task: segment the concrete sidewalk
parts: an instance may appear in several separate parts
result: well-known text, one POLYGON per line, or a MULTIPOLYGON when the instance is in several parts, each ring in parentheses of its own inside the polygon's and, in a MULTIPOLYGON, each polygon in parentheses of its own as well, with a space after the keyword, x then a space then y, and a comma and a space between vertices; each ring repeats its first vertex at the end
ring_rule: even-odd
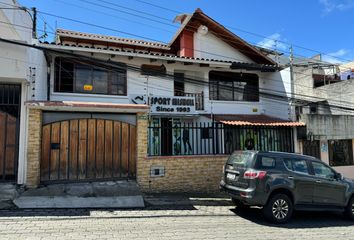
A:
POLYGON ((137 184, 135 181, 108 181, 106 182, 78 183, 54 184, 40 187, 36 189, 29 189, 24 192, 12 202, 19 208, 29 209, 40 208, 121 208, 144 208, 144 200, 137 184))

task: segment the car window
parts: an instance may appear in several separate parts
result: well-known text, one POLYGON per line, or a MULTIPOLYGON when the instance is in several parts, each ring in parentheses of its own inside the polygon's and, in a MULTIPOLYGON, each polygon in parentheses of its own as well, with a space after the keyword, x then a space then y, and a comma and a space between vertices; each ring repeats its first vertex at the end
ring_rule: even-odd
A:
POLYGON ((261 166, 265 168, 274 168, 276 163, 276 162, 275 158, 263 156, 261 158, 261 166))
POLYGON ((307 174, 309 174, 308 168, 306 160, 299 159, 295 159, 293 160, 292 161, 293 171, 300 173, 307 174))
POLYGON ((292 160, 290 159, 285 159, 283 160, 285 165, 288 170, 292 170, 293 172, 292 160))
POLYGON ((235 164, 244 167, 251 167, 251 165, 252 165, 255 153, 251 152, 234 152, 229 158, 227 162, 229 163, 227 164, 235 164))
POLYGON ((327 166, 319 162, 312 162, 312 164, 314 171, 315 176, 318 177, 330 179, 334 179, 335 177, 335 173, 327 166))

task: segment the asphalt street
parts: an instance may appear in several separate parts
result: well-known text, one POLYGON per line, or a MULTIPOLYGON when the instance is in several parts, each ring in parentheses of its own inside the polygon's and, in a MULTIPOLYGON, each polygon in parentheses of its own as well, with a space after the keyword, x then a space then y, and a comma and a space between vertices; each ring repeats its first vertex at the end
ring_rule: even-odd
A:
POLYGON ((0 210, 0 239, 46 239, 134 239, 225 239, 278 239, 354 239, 354 222, 346 221, 340 214, 332 213, 319 213, 297 212, 291 222, 283 225, 273 225, 264 220, 259 209, 255 208, 241 211, 225 201, 216 202, 200 201, 192 204, 149 206, 144 209, 133 209, 125 210, 103 209, 98 210, 86 209, 35 210, 0 210))

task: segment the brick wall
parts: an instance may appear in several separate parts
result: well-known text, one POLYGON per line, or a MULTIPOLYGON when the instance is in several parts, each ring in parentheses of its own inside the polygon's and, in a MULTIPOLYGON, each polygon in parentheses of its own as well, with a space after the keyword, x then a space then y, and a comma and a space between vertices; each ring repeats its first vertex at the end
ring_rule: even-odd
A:
POLYGON ((26 186, 30 187, 34 187, 38 186, 40 179, 40 168, 41 146, 41 140, 42 118, 42 114, 41 110, 35 109, 29 109, 28 120, 28 131, 27 154, 27 167, 26 182, 26 186))
POLYGON ((184 192, 205 193, 218 192, 219 183, 221 179, 223 166, 228 156, 223 155, 207 156, 180 156, 158 157, 148 157, 139 160, 138 171, 139 175, 138 179, 138 183, 142 191, 147 192, 184 192), (161 177, 150 177, 150 170, 152 166, 163 166, 165 170, 165 176, 161 177))

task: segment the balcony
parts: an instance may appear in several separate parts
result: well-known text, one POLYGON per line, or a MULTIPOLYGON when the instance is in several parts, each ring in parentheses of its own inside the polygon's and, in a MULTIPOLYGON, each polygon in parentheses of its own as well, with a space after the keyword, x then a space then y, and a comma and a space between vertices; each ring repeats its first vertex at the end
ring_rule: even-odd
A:
POLYGON ((181 96, 190 97, 194 97, 195 99, 195 107, 197 111, 205 110, 204 109, 204 94, 203 92, 199 93, 193 93, 179 92, 175 92, 175 96, 181 96))

